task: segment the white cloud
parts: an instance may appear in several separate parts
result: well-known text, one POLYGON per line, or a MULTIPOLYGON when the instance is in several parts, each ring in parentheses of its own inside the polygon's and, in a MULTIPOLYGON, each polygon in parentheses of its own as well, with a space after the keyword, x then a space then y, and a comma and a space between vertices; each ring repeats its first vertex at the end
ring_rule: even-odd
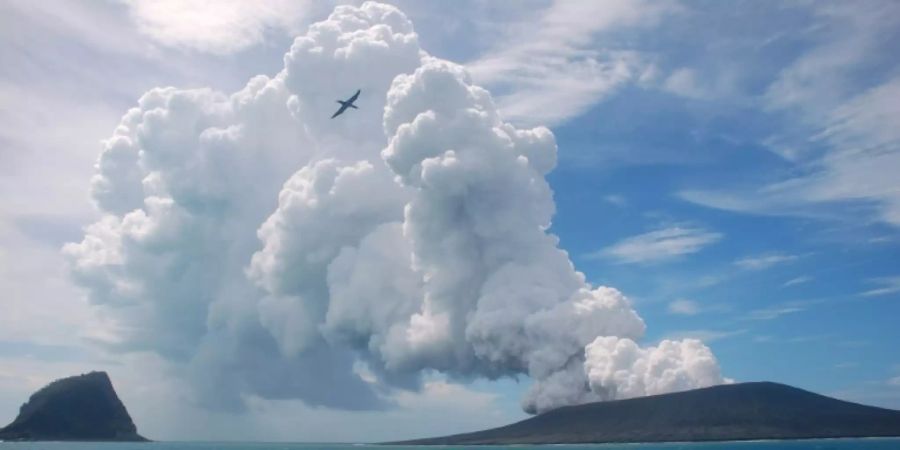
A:
POLYGON ((849 100, 833 112, 821 136, 834 148, 822 161, 824 168, 822 172, 798 181, 802 198, 812 201, 838 201, 851 200, 870 201, 876 204, 879 218, 888 224, 900 225, 900 192, 897 188, 896 174, 900 167, 900 133, 895 125, 900 113, 900 78, 895 78, 849 100))
POLYGON ((267 33, 274 31, 289 32, 299 31, 300 26, 314 8, 315 2, 290 0, 269 0, 250 2, 235 0, 218 1, 212 4, 200 1, 158 0, 124 0, 139 31, 163 45, 205 52, 220 53, 232 53, 263 42, 267 33))
POLYGON ((897 376, 892 378, 888 379, 887 384, 891 386, 898 387, 900 387, 900 376, 897 376))
POLYGON ((796 277, 789 280, 785 282, 782 286, 784 287, 788 287, 806 283, 811 282, 813 278, 809 276, 799 276, 801 277, 796 277))
MULTIPOLYGON (((307 405, 353 410, 377 409, 401 397, 384 392, 429 390, 424 374, 437 371, 452 379, 528 376, 535 381, 522 403, 530 413, 601 398, 586 386, 584 347, 600 335, 633 341, 643 336, 644 324, 621 291, 589 285, 548 230, 555 207, 545 176, 556 164, 556 140, 547 128, 521 129, 504 122, 489 92, 473 83, 463 67, 431 57, 421 49, 410 21, 397 8, 368 2, 361 7, 341 6, 294 41, 279 74, 252 77, 243 88, 229 95, 212 89, 155 88, 143 95, 104 143, 90 191, 103 217, 86 228, 83 241, 65 246, 74 279, 87 290, 91 301, 115 322, 116 347, 124 352, 150 351, 176 366, 192 396, 205 407, 232 410, 251 407, 254 400, 300 399, 307 405), (359 109, 332 121, 333 102, 360 88, 359 109)), ((670 256, 693 252, 720 237, 717 233, 674 227, 657 236, 656 248, 670 256)), ((696 354, 703 350, 690 343, 670 343, 696 354)), ((660 381, 652 391, 684 384, 660 381)))
POLYGON ((753 320, 771 320, 779 318, 785 315, 791 314, 804 311, 806 308, 804 305, 797 303, 788 304, 764 308, 753 310, 748 313, 747 318, 753 320))
POLYGON ((659 394, 705 387, 721 384, 727 382, 720 374, 718 363, 711 350, 697 339, 686 339, 682 341, 664 340, 654 347, 639 348, 632 340, 610 337, 598 337, 585 348, 586 355, 585 368, 592 391, 606 399, 620 399, 659 394))
POLYGON ((679 315, 697 315, 701 310, 700 305, 694 301, 686 299, 679 299, 669 303, 667 309, 669 313, 679 315))
POLYGON ((676 192, 677 197, 688 202, 707 207, 729 211, 752 214, 769 215, 792 215, 812 217, 817 217, 817 212, 804 207, 791 199, 780 195, 781 190, 774 191, 765 187, 730 191, 722 189, 709 190, 695 189, 687 189, 676 192))
MULTIPOLYGON (((123 372, 136 367, 130 355, 110 353, 123 331, 115 313, 102 312, 91 307, 84 293, 72 281, 66 259, 58 252, 62 243, 80 237, 83 225, 99 218, 91 203, 89 179, 93 173, 101 138, 107 137, 128 107, 135 105, 137 94, 162 80, 171 85, 191 84, 181 70, 189 59, 189 76, 216 84, 231 76, 230 71, 212 70, 208 60, 166 54, 164 59, 133 29, 122 7, 114 2, 32 2, 13 0, 0 4, 0 49, 4 62, 0 79, 0 116, 0 243, 0 288, 4 293, 4 314, 0 314, 0 340, 35 349, 28 358, 0 358, 9 384, 0 388, 0 416, 11 420, 27 396, 52 379, 97 369, 109 370, 119 392, 134 414, 143 404, 150 405, 149 398, 129 399, 162 378, 164 369, 143 367, 136 376, 141 381, 125 383, 123 372), (62 355, 52 349, 65 349, 62 355)), ((188 405, 184 396, 168 404, 153 403, 137 422, 142 428, 161 416, 188 405)))
POLYGON ((900 111, 900 79, 896 75, 897 63, 883 60, 886 49, 883 36, 894 30, 900 10, 895 2, 874 2, 864 9, 841 4, 817 4, 813 9, 822 34, 812 33, 821 40, 778 75, 777 80, 770 85, 764 99, 766 111, 785 115, 790 121, 790 130, 804 130, 802 140, 792 140, 782 136, 766 139, 798 166, 791 172, 803 175, 774 181, 759 187, 706 190, 685 190, 678 195, 688 201, 715 208, 749 213, 819 217, 850 221, 854 223, 878 221, 900 227, 900 192, 897 188, 896 174, 900 169, 900 133, 896 124, 900 111), (874 84, 858 76, 859 67, 873 67, 872 73, 886 73, 874 84), (857 206, 852 217, 833 210, 849 204, 857 206))
POLYGON ((769 254, 743 258, 735 261, 734 264, 742 269, 749 270, 764 270, 777 265, 794 261, 799 258, 798 256, 778 253, 769 254))
POLYGON ((781 71, 777 79, 768 87, 764 97, 770 109, 796 109, 814 120, 828 114, 830 108, 843 101, 852 90, 848 82, 854 68, 879 50, 879 38, 883 32, 893 26, 898 13, 895 3, 875 1, 866 8, 856 8, 849 5, 836 3, 816 5, 809 10, 817 19, 818 29, 810 30, 810 39, 820 38, 820 42, 781 71))
POLYGON ((423 389, 420 393, 400 392, 397 398, 399 404, 410 409, 427 407, 440 410, 445 408, 464 409, 469 411, 494 409, 498 397, 497 393, 475 391, 458 384, 448 382, 444 380, 430 380, 423 383, 423 389))
POLYGON ((597 41, 598 35, 632 27, 652 27, 666 15, 678 10, 674 3, 619 0, 601 2, 577 0, 558 0, 537 14, 537 20, 518 24, 506 39, 500 40, 496 48, 467 65, 477 81, 512 92, 497 99, 504 116, 518 122, 554 124, 582 112, 600 99, 627 83, 636 82, 653 67, 641 54, 629 50, 604 47, 597 41))
POLYGON ((622 207, 627 206, 628 200, 624 196, 615 194, 604 195, 603 199, 605 202, 611 204, 615 206, 622 207))
POLYGON ((687 68, 681 68, 672 72, 665 80, 662 86, 663 90, 685 97, 697 99, 702 99, 707 97, 708 93, 700 84, 696 78, 697 74, 694 70, 687 68))
POLYGON ((887 277, 875 278, 868 280, 869 283, 878 285, 879 287, 864 291, 860 295, 869 297, 876 296, 890 295, 893 294, 900 293, 900 276, 894 276, 892 277, 887 277))
POLYGON ((703 248, 716 242, 722 238, 722 234, 698 228, 674 226, 627 238, 600 251, 587 255, 590 258, 608 257, 623 263, 648 263, 661 262, 674 259, 681 256, 698 252, 703 248))

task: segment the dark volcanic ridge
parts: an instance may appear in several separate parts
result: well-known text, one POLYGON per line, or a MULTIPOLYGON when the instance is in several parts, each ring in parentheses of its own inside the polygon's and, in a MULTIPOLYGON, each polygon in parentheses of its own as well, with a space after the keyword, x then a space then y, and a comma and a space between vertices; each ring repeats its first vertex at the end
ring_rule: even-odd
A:
POLYGON ((21 408, 19 413, 13 422, 0 430, 0 440, 43 441, 47 440, 60 441, 147 441, 137 433, 136 427, 122 402, 118 397, 107 374, 103 372, 92 372, 85 374, 56 380, 33 394, 21 408))
POLYGON ((862 405, 835 399, 778 383, 766 382, 753 382, 719 386, 661 395, 564 407, 506 426, 477 432, 399 442, 397 444, 438 445, 490 444, 538 444, 667 442, 862 437, 900 437, 900 411, 862 405))

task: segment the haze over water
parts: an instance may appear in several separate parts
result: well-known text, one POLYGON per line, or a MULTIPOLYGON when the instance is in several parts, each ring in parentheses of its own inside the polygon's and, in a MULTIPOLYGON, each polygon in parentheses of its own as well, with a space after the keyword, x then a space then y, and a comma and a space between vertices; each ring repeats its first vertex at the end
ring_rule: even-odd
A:
POLYGON ((892 438, 880 439, 870 438, 868 439, 834 439, 791 441, 760 441, 738 442, 625 444, 577 445, 553 445, 539 446, 527 445, 505 446, 410 446, 350 444, 286 443, 187 442, 118 443, 32 442, 0 442, 0 450, 248 450, 349 450, 372 449, 383 450, 412 449, 435 450, 494 450, 551 448, 555 450, 575 449, 580 450, 688 450, 693 449, 712 450, 900 450, 900 439, 892 438))

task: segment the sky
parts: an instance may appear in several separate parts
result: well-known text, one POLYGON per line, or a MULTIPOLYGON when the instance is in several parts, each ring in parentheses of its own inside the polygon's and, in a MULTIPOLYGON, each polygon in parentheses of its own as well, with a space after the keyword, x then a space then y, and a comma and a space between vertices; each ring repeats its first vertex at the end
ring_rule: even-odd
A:
POLYGON ((143 435, 160 440, 375 441, 467 431, 500 425, 559 404, 636 396, 726 382, 772 380, 852 401, 900 409, 900 113, 900 62, 893 45, 900 36, 900 7, 894 2, 689 2, 665 1, 388 2, 395 7, 296 1, 234 2, 118 1, 32 2, 9 0, 0 3, 0 361, 0 422, 10 421, 31 392, 58 377, 106 369, 143 435), (361 88, 360 109, 330 123, 334 101, 361 88), (681 378, 673 381, 641 371, 647 360, 661 360, 681 378))

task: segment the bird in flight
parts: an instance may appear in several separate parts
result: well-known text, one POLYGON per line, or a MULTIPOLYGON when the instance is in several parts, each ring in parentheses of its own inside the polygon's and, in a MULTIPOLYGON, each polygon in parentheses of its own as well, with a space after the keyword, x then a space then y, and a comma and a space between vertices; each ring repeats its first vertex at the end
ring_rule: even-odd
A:
POLYGON ((331 117, 332 119, 342 114, 345 110, 349 108, 358 109, 353 103, 357 99, 360 94, 361 90, 357 90, 355 94, 346 101, 338 100, 336 101, 342 105, 331 117))

